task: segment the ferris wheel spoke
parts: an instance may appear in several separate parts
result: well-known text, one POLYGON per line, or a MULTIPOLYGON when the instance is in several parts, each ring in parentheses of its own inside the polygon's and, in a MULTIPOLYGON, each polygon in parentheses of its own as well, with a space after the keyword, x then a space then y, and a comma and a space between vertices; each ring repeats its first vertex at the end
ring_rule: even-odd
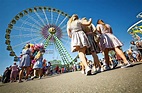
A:
POLYGON ((34 32, 39 33, 39 30, 31 28, 22 27, 15 26, 12 28, 19 31, 23 31, 34 32))
POLYGON ((51 24, 53 24, 53 11, 51 9, 51 24))
POLYGON ((13 45, 13 49, 22 45, 24 45, 30 42, 37 40, 39 40, 39 36, 38 38, 34 39, 36 38, 26 41, 25 41, 21 43, 14 46, 13 45))
POLYGON ((55 23, 56 25, 58 21, 60 16, 60 13, 59 13, 55 23))
MULTIPOLYGON (((65 38, 65 36, 69 38, 67 32, 62 32, 62 36, 64 36, 65 38)), ((62 31, 63 31, 63 30, 62 29, 62 31)))
POLYGON ((62 30, 63 32, 62 31, 62 36, 67 36, 69 38, 67 33, 66 30, 62 30))
POLYGON ((38 42, 39 40, 38 44, 43 43, 44 43, 46 39, 42 37, 42 38, 39 39, 38 42))
POLYGON ((43 12, 47 23, 49 26, 49 21, 46 14, 44 9, 42 9, 43 12))
POLYGON ((41 37, 41 38, 34 40, 34 44, 35 43, 39 44, 44 42, 41 41, 44 41, 44 38, 41 37))
POLYGON ((65 44, 70 43, 70 40, 67 38, 62 38, 61 41, 65 44))
POLYGON ((62 29, 66 29, 67 25, 66 23, 65 25, 60 28, 62 29))
POLYGON ((63 24, 63 22, 67 19, 67 15, 61 22, 58 26, 59 27, 61 27, 59 26, 63 24))
POLYGON ((9 37, 13 38, 17 38, 24 37, 28 37, 35 36, 36 37, 41 35, 35 34, 30 35, 32 34, 23 34, 21 35, 12 35, 9 37))
POLYGON ((63 35, 67 35, 67 33, 66 29, 62 29, 63 32, 62 33, 63 35))
POLYGON ((41 27, 43 26, 36 20, 36 19, 29 15, 27 15, 28 17, 29 18, 41 27))
POLYGON ((36 25, 25 20, 22 19, 18 20, 25 24, 32 27, 37 28, 35 29, 40 30, 39 26, 36 25))
POLYGON ((43 24, 45 26, 46 25, 44 21, 39 14, 35 11, 34 12, 36 15, 40 20, 43 24))
POLYGON ((62 32, 60 31, 56 34, 62 34, 62 32))
POLYGON ((63 35, 62 39, 66 40, 64 39, 71 39, 67 36, 69 35, 63 35))
POLYGON ((38 43, 41 43, 45 42, 46 38, 42 38, 42 40, 38 43))

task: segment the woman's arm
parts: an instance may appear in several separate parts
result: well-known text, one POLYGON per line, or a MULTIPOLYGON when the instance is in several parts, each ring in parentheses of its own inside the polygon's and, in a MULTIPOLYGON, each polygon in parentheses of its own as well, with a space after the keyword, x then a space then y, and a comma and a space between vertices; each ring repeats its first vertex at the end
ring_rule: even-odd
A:
POLYGON ((99 34, 101 34, 101 30, 99 26, 97 24, 96 29, 99 34))
POLYGON ((82 25, 87 26, 91 25, 92 21, 92 18, 90 18, 89 21, 82 20, 81 23, 82 25))
POLYGON ((72 37, 71 32, 71 30, 69 29, 67 29, 67 33, 70 38, 72 37))
POLYGON ((69 23, 67 23, 67 33, 70 38, 72 37, 71 32, 71 30, 69 28, 69 23))

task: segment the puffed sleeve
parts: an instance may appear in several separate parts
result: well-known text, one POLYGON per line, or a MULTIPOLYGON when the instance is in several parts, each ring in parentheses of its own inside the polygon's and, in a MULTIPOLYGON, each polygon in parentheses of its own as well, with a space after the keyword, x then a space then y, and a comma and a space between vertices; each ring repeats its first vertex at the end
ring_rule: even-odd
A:
POLYGON ((91 24, 93 32, 96 31, 96 26, 95 28, 94 24, 91 24))

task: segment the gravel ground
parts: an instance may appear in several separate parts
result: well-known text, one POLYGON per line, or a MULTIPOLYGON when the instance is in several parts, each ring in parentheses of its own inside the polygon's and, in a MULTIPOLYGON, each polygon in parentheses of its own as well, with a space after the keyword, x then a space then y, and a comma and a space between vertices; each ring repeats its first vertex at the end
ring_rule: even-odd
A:
POLYGON ((67 73, 59 75, 48 76, 43 78, 40 80, 36 79, 29 81, 25 81, 21 83, 16 82, 12 83, 0 84, 0 93, 142 93, 142 63, 136 63, 132 66, 134 67, 124 68, 118 68, 100 73, 99 73, 95 75, 86 76, 80 73, 80 71, 67 73))

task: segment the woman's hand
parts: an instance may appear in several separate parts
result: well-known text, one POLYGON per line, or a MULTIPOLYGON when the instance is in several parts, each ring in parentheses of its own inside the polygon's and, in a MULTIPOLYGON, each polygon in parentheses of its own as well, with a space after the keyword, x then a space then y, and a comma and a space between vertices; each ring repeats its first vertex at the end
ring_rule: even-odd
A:
POLYGON ((92 18, 89 18, 89 20, 92 24, 92 18))
POLYGON ((71 31, 70 29, 67 29, 67 33, 70 38, 72 38, 71 31))
POLYGON ((72 35, 70 33, 69 37, 72 38, 72 35))

